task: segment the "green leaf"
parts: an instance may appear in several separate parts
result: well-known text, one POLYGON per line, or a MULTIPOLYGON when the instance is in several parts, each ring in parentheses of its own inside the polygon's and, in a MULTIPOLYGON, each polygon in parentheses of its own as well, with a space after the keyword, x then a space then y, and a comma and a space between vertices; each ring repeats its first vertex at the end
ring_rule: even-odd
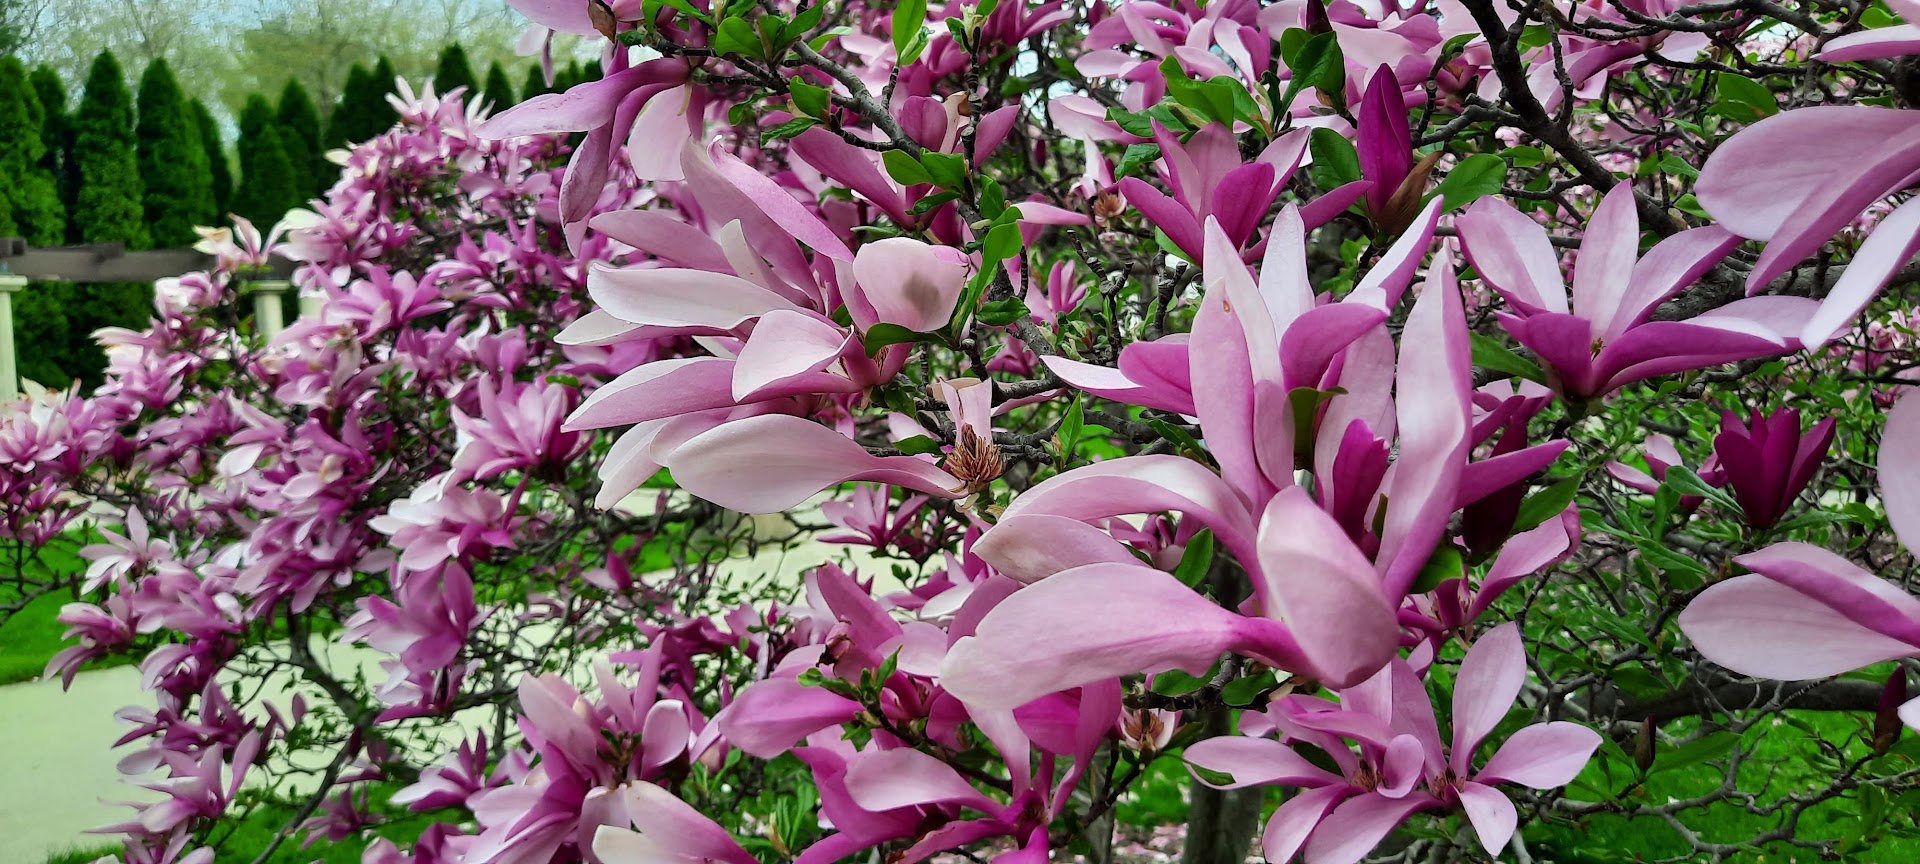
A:
POLYGON ((1197 81, 1188 77, 1177 58, 1169 57, 1159 67, 1167 80, 1169 98, 1203 118, 1230 126, 1237 117, 1237 90, 1244 95, 1244 86, 1236 79, 1220 76, 1204 81, 1197 81))
POLYGON ((1128 146, 1116 168, 1114 174, 1116 180, 1133 175, 1155 160, 1161 158, 1161 150, 1157 144, 1147 143, 1139 143, 1128 146))
POLYGON ((1196 267, 1200 266, 1198 261, 1172 241, 1170 237, 1157 226, 1154 231, 1156 244, 1166 254, 1176 257, 1196 267))
POLYGON ((1076 451, 1084 426, 1083 394, 1077 394, 1055 433, 1063 459, 1069 460, 1076 451))
POLYGON ((787 139, 798 135, 817 124, 816 120, 811 117, 795 117, 764 131, 762 135, 764 141, 775 141, 787 139))
POLYGON ((1477 332, 1470 332, 1472 363, 1477 366, 1539 383, 1545 384, 1545 374, 1539 366, 1514 352, 1492 338, 1477 332))
POLYGON ((933 183, 944 188, 954 189, 962 187, 967 172, 964 157, 960 154, 949 154, 924 151, 919 159, 933 183))
POLYGON ((681 12, 709 26, 713 25, 713 19, 705 12, 697 8, 688 0, 647 0, 643 5, 643 19, 651 21, 656 16, 650 12, 661 6, 666 6, 681 12))
POLYGON ((1000 184, 993 178, 982 176, 979 182, 979 206, 981 214, 989 219, 998 219, 1007 209, 1004 192, 1000 184))
POLYGON ((1196 691, 1205 686, 1207 679, 1193 676, 1177 669, 1171 669, 1154 675, 1151 691, 1156 694, 1164 696, 1177 696, 1196 691))
POLYGON ((1335 91, 1344 87, 1344 63, 1341 51, 1332 32, 1308 36, 1293 56, 1286 59, 1293 74, 1276 113, 1284 115, 1300 92, 1309 87, 1325 91, 1335 91))
POLYGON ((1683 745, 1658 754, 1650 773, 1683 769, 1724 758, 1730 754, 1739 741, 1739 734, 1723 730, 1710 733, 1683 745))
POLYGON ((1211 566, 1215 550, 1215 539, 1210 529, 1202 529, 1190 539, 1173 574, 1179 580, 1190 587, 1198 587, 1205 578, 1211 566))
POLYGON ((1146 424, 1164 437, 1174 442, 1179 448, 1187 450, 1197 454, 1202 454, 1206 452, 1192 435, 1182 428, 1162 420, 1154 419, 1145 419, 1146 424))
POLYGON ((1279 682, 1277 674, 1270 670, 1257 675, 1235 679, 1227 684, 1221 691, 1222 701, 1231 706, 1244 707, 1252 705, 1259 696, 1278 686, 1279 682))
POLYGON ((1187 767, 1196 777, 1204 782, 1217 787, 1225 787, 1233 785, 1235 781, 1233 775, 1229 773, 1202 767, 1188 762, 1187 767))
POLYGON ((795 107, 800 113, 817 118, 827 117, 830 110, 830 89, 809 83, 797 76, 788 81, 788 88, 795 107))
POLYGON ((728 18, 721 21, 711 46, 715 52, 724 55, 739 55, 758 59, 764 57, 764 50, 759 35, 747 21, 741 18, 728 18))
POLYGON ((1331 129, 1315 127, 1310 134, 1309 150, 1313 160, 1308 169, 1316 185, 1323 193, 1362 178, 1357 151, 1352 143, 1339 133, 1331 129))
POLYGON ((953 191, 943 191, 931 195, 925 196, 918 200, 909 210, 909 215, 922 215, 948 202, 955 200, 960 197, 960 193, 953 191))
POLYGON ((924 435, 917 435, 895 442, 894 446, 905 455, 937 454, 941 452, 941 444, 931 437, 924 435))
POLYGON ((1728 493, 1705 483, 1699 476, 1686 466, 1675 465, 1668 468, 1664 476, 1664 482, 1672 486, 1683 495, 1698 496, 1713 502, 1719 507, 1734 512, 1739 512, 1738 504, 1728 493))
POLYGON ((882 153, 883 164, 891 178, 904 185, 913 185, 932 184, 932 178, 920 161, 903 151, 897 150, 888 150, 882 153))
MULTIPOLYGON (((902 0, 895 5, 891 21, 892 38, 900 67, 911 64, 910 49, 916 41, 924 42, 923 31, 926 19, 927 0, 902 0)), ((918 52, 914 50, 915 59, 918 52)))
POLYGON ((1147 112, 1127 112, 1109 107, 1106 119, 1114 122, 1129 134, 1137 136, 1151 138, 1154 133, 1152 126, 1153 119, 1147 112))
POLYGON ((832 28, 817 35, 808 41, 808 46, 816 52, 824 49, 832 40, 840 36, 854 32, 852 27, 843 25, 832 28))
POLYGON ((1540 148, 1529 145, 1520 145, 1503 149, 1499 155, 1508 160, 1513 167, 1532 167, 1545 163, 1548 159, 1546 152, 1540 148))
POLYGON ((1710 571, 1702 564, 1690 557, 1674 551, 1658 541, 1635 537, 1635 543, 1639 550, 1643 559, 1652 565, 1667 573, 1689 575, 1702 580, 1710 576, 1710 571))
POLYGON ((1422 567, 1409 591, 1412 594, 1424 594, 1433 590, 1447 580, 1463 578, 1465 573, 1465 562, 1458 550, 1452 545, 1442 545, 1436 549, 1422 567))
POLYGON ((870 355, 877 354, 880 349, 891 345, 917 342, 925 340, 929 335, 910 330, 900 325, 882 322, 875 324, 867 330, 863 340, 865 351, 870 355))
POLYGON ((1505 179, 1508 164, 1498 155, 1482 153, 1466 157, 1447 173, 1435 189, 1435 193, 1442 197, 1446 209, 1451 210, 1461 207, 1477 199, 1500 191, 1505 179))
POLYGON ((1672 154, 1667 154, 1658 163, 1661 170, 1669 174, 1693 179, 1699 177, 1699 171, 1677 156, 1672 154))
POLYGON ((1001 224, 991 229, 983 242, 982 251, 982 272, 989 272, 1002 261, 1018 256, 1023 248, 1023 242, 1018 228, 1012 224, 1001 224))
POLYGON ((782 44, 791 43, 819 24, 823 18, 826 6, 825 0, 817 0, 805 10, 799 13, 793 21, 781 29, 780 37, 782 44))
POLYGON ((980 323, 990 326, 1006 326, 1030 315, 1030 311, 1021 299, 1016 297, 1008 297, 993 301, 983 305, 975 316, 980 323))
POLYGON ((1736 121, 1751 122, 1779 112, 1776 96, 1764 85, 1750 78, 1736 74, 1723 72, 1717 76, 1716 99, 1712 112, 1736 121))
POLYGON ((1518 510, 1513 530, 1515 534, 1531 529, 1562 513, 1574 499, 1579 489, 1580 477, 1572 477, 1557 482, 1527 497, 1518 510))

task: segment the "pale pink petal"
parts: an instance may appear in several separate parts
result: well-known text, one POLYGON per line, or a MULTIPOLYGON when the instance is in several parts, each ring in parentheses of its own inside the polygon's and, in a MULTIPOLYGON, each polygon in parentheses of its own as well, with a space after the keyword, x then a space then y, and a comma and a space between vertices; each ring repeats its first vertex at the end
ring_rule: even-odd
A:
POLYGON ((748 320, 774 310, 796 310, 800 308, 783 296, 736 276, 702 270, 670 268, 650 269, 618 269, 596 264, 590 268, 588 279, 589 294, 602 309, 623 321, 636 324, 697 328, 724 331, 734 329, 748 320))
POLYGON ((1275 496, 1264 510, 1258 533, 1258 593, 1268 604, 1267 613, 1288 625, 1312 663, 1315 676, 1330 687, 1341 688, 1366 679, 1380 669, 1397 650, 1399 627, 1377 576, 1362 553, 1304 489, 1292 485, 1275 496))
POLYGON ((1418 811, 1440 806, 1438 800, 1420 793, 1395 800, 1373 792, 1347 800, 1322 819, 1306 845, 1305 860, 1308 864, 1357 864, 1409 816, 1418 811))
POLYGON ((1895 533, 1909 550, 1920 550, 1920 390, 1909 390, 1888 413, 1881 437, 1878 470, 1880 492, 1890 522, 1895 533))
POLYGON ((1818 349, 1844 331, 1896 273, 1920 251, 1920 203, 1911 201, 1902 205, 1879 222, 1861 245, 1843 273, 1822 301, 1818 310, 1799 332, 1802 343, 1808 349, 1818 349))
MULTIPOLYGON (((853 271, 860 292, 876 314, 878 322, 894 324, 916 332, 929 332, 946 326, 967 280, 965 268, 937 251, 938 247, 910 238, 896 237, 875 241, 862 246, 853 261, 853 271)), ((855 324, 871 325, 857 320, 855 324)))
POLYGON ((1507 845, 1517 827, 1518 815, 1513 803, 1501 792, 1483 784, 1468 781, 1460 784, 1458 790, 1462 807, 1487 852, 1497 858, 1507 845))
POLYGON ((1287 864, 1308 841, 1312 833, 1339 803, 1358 792, 1355 787, 1339 784, 1301 790, 1276 809, 1266 826, 1262 841, 1263 852, 1270 864, 1287 864))
POLYGON ((864 480, 893 484, 944 497, 955 497, 962 483, 930 462, 907 456, 875 456, 854 441, 825 426, 788 415, 768 414, 727 422, 680 445, 664 460, 681 488, 724 507, 746 513, 770 513, 789 509, 828 487, 849 481, 864 480))
POLYGON ((987 813, 997 809, 993 801, 976 790, 950 766, 932 756, 909 747, 889 750, 868 750, 849 759, 845 779, 846 788, 855 803, 864 809, 877 812, 928 804, 961 804, 987 813))
POLYGON ((1784 680, 1823 678, 1914 653, 1913 646, 1865 627, 1825 604, 1765 576, 1751 574, 1713 585, 1693 600, 1677 619, 1681 628, 1705 658, 1742 674, 1784 680))
POLYGON ((1029 514, 1002 518, 972 546, 972 552, 1004 575, 1023 583, 1031 583, 1068 569, 1091 563, 1141 564, 1121 543, 1104 532, 1080 520, 1048 514, 1029 514))
POLYGON ((1531 725, 1516 731, 1495 753, 1477 773, 1477 779, 1488 784, 1509 782, 1543 790, 1565 786, 1577 776, 1602 742, 1599 733, 1587 727, 1567 722, 1551 722, 1531 725))
POLYGON ((1464 252, 1483 281, 1525 313, 1545 312, 1569 313, 1568 298, 1560 267, 1543 227, 1498 197, 1488 196, 1475 202, 1455 220, 1464 252))
POLYGON ((1225 789, 1272 784, 1301 787, 1344 783, 1344 779, 1315 765, 1287 746, 1271 739, 1242 736, 1219 736, 1198 741, 1187 747, 1183 755, 1187 762, 1202 769, 1231 776, 1231 783, 1217 786, 1203 779, 1206 785, 1225 789))
POLYGON ((1606 332, 1620 310, 1622 298, 1634 281, 1634 266, 1638 257, 1639 227, 1633 183, 1619 183, 1605 195, 1588 222, 1575 268, 1572 291, 1574 313, 1591 321, 1596 332, 1606 332))
POLYGON ((808 313, 778 309, 760 317, 738 355, 734 369, 731 390, 734 399, 745 402, 763 389, 820 372, 840 357, 850 344, 851 334, 832 322, 808 313))
POLYGON ((1526 658, 1518 625, 1509 622, 1480 635, 1464 658, 1455 681, 1453 700, 1453 745, 1450 751, 1451 766, 1458 775, 1468 775, 1474 751, 1480 742, 1500 721, 1512 707, 1527 677, 1526 658))

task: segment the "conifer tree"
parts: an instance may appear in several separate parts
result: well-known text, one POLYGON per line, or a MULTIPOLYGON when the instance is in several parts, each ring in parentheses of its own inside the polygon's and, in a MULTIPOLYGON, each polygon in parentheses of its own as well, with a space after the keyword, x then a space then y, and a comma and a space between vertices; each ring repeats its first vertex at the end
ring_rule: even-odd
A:
POLYGON ((53 68, 43 64, 32 72, 31 81, 43 110, 42 141, 47 150, 40 164, 54 177, 66 224, 66 243, 78 242, 77 225, 73 218, 77 203, 78 179, 78 165, 72 154, 74 140, 67 110, 68 94, 65 83, 53 68))
POLYGON ((529 68, 526 80, 523 84, 520 96, 522 101, 550 92, 546 82, 543 70, 538 63, 529 68))
POLYGON ((496 61, 489 68, 480 98, 492 106, 492 111, 496 113, 514 105, 516 101, 512 86, 502 65, 496 61))
POLYGON ((433 78, 434 91, 439 94, 445 94, 457 87, 465 87, 471 97, 477 85, 474 73, 463 47, 457 43, 447 45, 440 54, 433 78))
POLYGON ((0 232, 6 236, 19 236, 36 246, 61 245, 66 235, 66 211, 60 199, 55 175, 46 165, 47 148, 42 139, 46 116, 27 69, 18 59, 8 56, 0 59, 0 174, 5 174, 6 182, 0 182, 0 199, 4 199, 10 223, 8 230, 0 232))
POLYGON ((211 173, 199 126, 164 57, 151 62, 142 74, 138 94, 138 163, 144 186, 143 202, 148 230, 155 245, 162 248, 188 246, 195 240, 195 225, 212 225, 216 216, 211 173))
POLYGON ((138 167, 133 98, 116 57, 104 50, 93 61, 81 102, 71 118, 74 135, 72 158, 78 163, 79 184, 74 217, 82 243, 122 242, 130 249, 145 249, 150 245, 142 204, 143 186, 138 167))
POLYGON ((358 112, 357 100, 363 99, 369 88, 369 81, 372 74, 364 65, 357 62, 349 69, 342 87, 341 95, 329 115, 325 135, 325 146, 331 148, 344 148, 358 142, 357 133, 352 127, 358 112))
POLYGON ((272 103, 260 94, 256 93, 248 96, 238 116, 238 136, 236 144, 242 184, 253 175, 255 154, 266 130, 275 125, 274 109, 272 103))
POLYGON ((221 136, 219 124, 203 101, 196 99, 190 103, 190 112, 198 129, 201 143, 209 169, 209 189, 213 204, 213 225, 218 226, 225 225, 232 201, 233 183, 232 171, 221 136))
POLYGON ((305 88, 295 79, 289 78, 280 95, 277 117, 282 146, 295 174, 295 187, 302 196, 318 193, 332 183, 334 171, 325 160, 321 145, 321 130, 317 111, 305 88))
POLYGON ((253 146, 252 167, 243 177, 235 201, 235 211, 250 220, 264 232, 289 210, 301 206, 305 199, 304 191, 297 184, 300 178, 284 144, 293 134, 282 135, 283 130, 270 126, 260 133, 253 146))

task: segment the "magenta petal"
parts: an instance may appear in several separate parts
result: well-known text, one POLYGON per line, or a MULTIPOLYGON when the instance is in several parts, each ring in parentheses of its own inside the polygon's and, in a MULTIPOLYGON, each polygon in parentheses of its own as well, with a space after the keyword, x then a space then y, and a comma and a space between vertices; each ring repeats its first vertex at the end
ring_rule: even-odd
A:
POLYGON ((1888 413, 1881 437, 1878 467, 1879 486, 1886 511, 1895 534, 1909 550, 1920 549, 1920 390, 1909 390, 1888 413))
POLYGON ((642 747, 642 766, 647 769, 656 769, 668 764, 685 752, 691 737, 691 728, 684 708, 678 700, 662 700, 651 706, 644 721, 641 743, 642 747))
POLYGON ((791 147, 794 154, 826 176, 845 185, 873 203, 897 223, 910 225, 911 221, 903 203, 900 189, 881 172, 872 153, 851 144, 823 128, 813 128, 794 138, 791 147))
POLYGON ((815 732, 851 721, 862 709, 858 703, 818 687, 806 687, 790 674, 778 676, 750 684, 716 718, 728 743, 758 758, 773 759, 815 732))
POLYGON ((1591 321, 1596 332, 1606 333, 1619 312, 1622 298, 1634 283, 1634 266, 1638 257, 1639 227, 1633 183, 1617 184, 1606 194, 1588 222, 1575 268, 1572 291, 1574 313, 1591 321))
POLYGON ((1909 200, 1880 221, 1861 245, 1849 264, 1800 333, 1801 340, 1807 349, 1819 348, 1846 329, 1895 274, 1920 251, 1920 204, 1909 200))
POLYGON ((681 860, 694 860, 732 864, 755 864, 756 859, 739 846, 727 831, 683 801, 660 787, 644 781, 630 781, 625 787, 628 814, 636 828, 649 839, 681 860))
POLYGON ((1287 864, 1308 841, 1311 835, 1330 811, 1342 801, 1358 792, 1356 788, 1343 784, 1301 790, 1278 807, 1267 823, 1262 842, 1263 852, 1270 864, 1287 864))
POLYGON ((1749 280, 1749 288, 1762 286, 1815 251, 1871 203, 1904 185, 1920 167, 1920 147, 1858 148, 1856 141, 1910 141, 1920 134, 1920 112, 1865 106, 1817 106, 1780 113, 1747 127, 1717 148, 1703 168, 1695 192, 1702 206, 1721 224, 1744 237, 1770 241, 1749 280))
POLYGON ((688 68, 683 61, 659 60, 644 63, 600 79, 578 85, 562 93, 544 94, 525 101, 484 121, 474 130, 481 138, 500 139, 559 132, 581 132, 611 123, 620 104, 629 94, 642 87, 684 80, 688 68))
POLYGON ((1889 59, 1920 54, 1920 26, 1906 23, 1847 34, 1830 40, 1815 58, 1823 62, 1832 63, 1877 59, 1889 59))
POLYGON ((1741 565, 1814 598, 1840 612, 1861 625, 1911 645, 1920 646, 1920 600, 1894 585, 1876 577, 1830 551, 1803 543, 1779 543, 1734 559, 1741 565))
POLYGON ((1271 739, 1245 736, 1221 736, 1202 740, 1188 746, 1183 755, 1187 762, 1202 769, 1231 776, 1230 784, 1218 786, 1201 778, 1206 784, 1215 788, 1229 789, 1257 785, 1277 784, 1296 787, 1320 786, 1345 783, 1343 778, 1315 765, 1288 746, 1271 739))
POLYGON ((1383 573, 1388 596, 1396 598, 1405 592, 1444 533, 1468 455, 1472 387, 1467 328, 1461 299, 1453 275, 1451 254, 1438 255, 1422 294, 1407 319, 1395 387, 1400 446, 1388 487, 1389 501, 1375 566, 1383 573))
POLYGON ((681 488, 722 506, 746 513, 770 513, 789 509, 830 486, 849 481, 864 480, 903 486, 943 497, 956 497, 961 482, 931 463, 909 456, 874 456, 852 440, 827 427, 790 415, 766 414, 725 423, 683 443, 664 460, 681 488))
POLYGON ((1526 658, 1518 625, 1509 622, 1481 635, 1467 653, 1456 678, 1453 699, 1453 745, 1450 750, 1451 767, 1459 775, 1469 774, 1473 753, 1482 739, 1497 725, 1513 705, 1527 676, 1526 658))
POLYGON ((1216 605, 1164 572, 1127 564, 1094 564, 1059 573, 1014 593, 985 616, 973 636, 956 641, 945 660, 941 683, 947 691, 968 704, 987 709, 1013 708, 1054 692, 1128 674, 1178 669, 1202 675, 1224 652, 1243 645, 1257 649, 1270 663, 1281 665, 1299 660, 1282 630, 1268 621, 1246 618, 1216 605), (1100 615, 1085 614, 1090 597, 1100 597, 1100 615))
POLYGON ((1465 254, 1484 282, 1499 293, 1524 314, 1569 313, 1567 293, 1558 262, 1543 227, 1501 199, 1490 196, 1477 200, 1455 222, 1465 254))
POLYGON ((636 324, 709 329, 716 332, 730 330, 754 317, 779 309, 796 310, 800 307, 775 292, 733 275, 692 269, 618 269, 596 264, 590 268, 588 278, 589 293, 600 307, 621 320, 636 324))
POLYGON ((588 13, 588 5, 569 0, 508 0, 508 5, 536 24, 557 31, 584 36, 593 35, 595 31, 588 13))
POLYGON ((1521 481, 1551 464, 1570 446, 1571 441, 1555 440, 1470 463, 1464 468, 1454 504, 1455 509, 1466 507, 1510 485, 1521 481))
POLYGON ((1319 385, 1334 357, 1363 335, 1385 320, 1387 313, 1384 309, 1370 305, 1339 303, 1317 307, 1300 316, 1286 331, 1281 341, 1281 364, 1285 374, 1284 385, 1288 392, 1298 387, 1315 387, 1319 385))
MULTIPOLYGON (((1169 411, 1190 416, 1195 413, 1190 391, 1157 387, 1133 380, 1124 371, 1082 362, 1057 355, 1043 355, 1041 359, 1048 369, 1071 386, 1089 393, 1129 404, 1169 411)), ((1126 351, 1141 343, 1134 343, 1123 350, 1123 359, 1126 351)))
POLYGON ((711 356, 662 360, 637 367, 596 390, 566 419, 563 429, 573 431, 631 424, 735 404, 730 383, 734 375, 735 361, 711 356))
POLYGON ((1506 795, 1491 787, 1477 782, 1467 781, 1457 786, 1462 807, 1487 852, 1497 858, 1507 845, 1516 829, 1518 817, 1515 807, 1506 795))
POLYGON ((1347 303, 1365 303, 1388 311, 1398 305, 1416 270, 1430 248, 1444 200, 1437 195, 1430 201, 1412 223, 1382 256, 1343 301, 1347 303))
POLYGON ((755 167, 720 149, 717 141, 708 149, 713 165, 721 175, 778 225, 794 238, 827 257, 843 261, 853 261, 853 253, 839 236, 815 212, 804 205, 789 191, 755 167))
POLYGON ((1368 793, 1350 799, 1341 804, 1322 820, 1306 844, 1306 864, 1358 864, 1384 839, 1413 813, 1440 806, 1440 802, 1424 794, 1417 794, 1398 799, 1389 798, 1376 793, 1368 793))
POLYGON ((846 789, 856 804, 866 810, 877 812, 930 804, 960 804, 989 814, 999 809, 992 800, 976 790, 950 766, 933 756, 907 747, 889 750, 871 750, 857 754, 848 760, 845 778, 846 789))
POLYGON ((1477 773, 1476 779, 1487 784, 1510 782, 1541 790, 1556 788, 1570 783, 1581 771, 1602 742, 1599 733, 1587 727, 1567 722, 1549 722, 1526 726, 1514 732, 1477 773))
POLYGON ((1061 516, 1034 514, 1004 518, 973 544, 972 552, 1004 575, 1023 583, 1031 583, 1062 571, 1087 564, 1100 563, 1130 564, 1141 563, 1124 546, 1104 532, 1082 521, 1061 516))
POLYGON ((1107 460, 1060 474, 1020 494, 1006 509, 1003 519, 1025 514, 1051 514, 1086 521, 1121 515, 1170 511, 1186 514, 1212 529, 1227 548, 1243 561, 1254 560, 1254 523, 1243 502, 1220 477, 1193 460, 1172 455, 1144 455, 1107 460))
MULTIPOLYGON (((805 312, 778 310, 762 316, 738 354, 732 381, 732 395, 741 402, 749 401, 763 390, 819 373, 842 355, 851 342, 852 334, 831 322, 805 312)), ((850 391, 857 388, 849 381, 845 389, 850 391)))
POLYGON ((945 326, 952 317, 967 278, 964 266, 940 254, 940 248, 911 238, 895 237, 872 242, 863 246, 853 260, 853 271, 859 291, 876 314, 878 322, 898 325, 917 332, 929 332, 945 326))
POLYGON ((589 227, 615 240, 641 250, 655 257, 697 270, 725 273, 732 269, 723 251, 708 234, 692 225, 663 211, 626 209, 602 213, 590 218, 589 227))
POLYGON ((1204 244, 1200 225, 1188 209, 1147 183, 1135 177, 1126 177, 1119 181, 1118 188, 1129 204, 1139 210, 1149 224, 1162 230, 1176 247, 1197 261, 1201 257, 1204 244))
POLYGON ((1256 587, 1267 606, 1267 614, 1284 622, 1300 644, 1317 678, 1332 688, 1346 687, 1370 677, 1392 657, 1398 645, 1399 626, 1378 579, 1365 557, 1340 528, 1299 486, 1287 487, 1269 501, 1261 520, 1258 539, 1259 572, 1256 587))
POLYGON ((1301 218, 1307 229, 1317 228, 1350 209, 1354 204, 1367 194, 1374 184, 1368 180, 1355 180, 1327 192, 1300 208, 1301 218))
POLYGON ((1633 268, 1629 286, 1619 300, 1619 308, 1605 325, 1595 324, 1602 339, 1611 342, 1629 329, 1642 324, 1658 305, 1679 292, 1718 262, 1740 242, 1738 237, 1720 226, 1707 226, 1681 232, 1663 240, 1650 250, 1633 268))
POLYGON ((1020 116, 1022 106, 1017 103, 1007 105, 989 113, 976 122, 974 128, 975 145, 974 152, 976 167, 987 160, 1011 131, 1020 116))
POLYGON ((1764 576, 1753 573, 1713 585, 1696 597, 1677 619, 1680 626, 1705 658, 1741 674, 1784 680, 1802 680, 1822 678, 1915 653, 1911 644, 1874 631, 1817 599, 1764 576))
POLYGON ((1578 514, 1570 506, 1568 511, 1533 528, 1509 538, 1502 547, 1493 564, 1481 581, 1467 612, 1467 621, 1477 618, 1498 596, 1520 580, 1565 560, 1572 552, 1578 539, 1578 514))
POLYGON ((1274 186, 1275 168, 1270 164, 1254 162, 1235 169, 1222 178, 1212 197, 1212 216, 1219 221, 1228 238, 1236 249, 1245 245, 1275 199, 1277 191, 1274 186))

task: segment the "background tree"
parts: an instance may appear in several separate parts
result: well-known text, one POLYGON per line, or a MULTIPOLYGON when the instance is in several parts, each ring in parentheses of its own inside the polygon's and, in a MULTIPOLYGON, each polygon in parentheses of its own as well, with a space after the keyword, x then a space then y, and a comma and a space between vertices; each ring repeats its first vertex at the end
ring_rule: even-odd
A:
POLYGON ((275 113, 273 105, 265 96, 257 93, 249 96, 238 116, 236 149, 243 183, 253 175, 255 154, 265 131, 275 124, 275 113))
POLYGON ((88 243, 122 242, 132 249, 143 249, 151 245, 142 204, 143 186, 138 167, 133 100, 117 58, 108 50, 98 54, 88 77, 83 98, 73 116, 74 142, 73 158, 77 164, 80 183, 73 217, 81 240, 88 243))
POLYGON ((392 63, 383 56, 371 71, 355 63, 361 74, 356 78, 350 73, 346 87, 329 120, 328 139, 334 147, 367 141, 389 128, 398 117, 384 97, 392 90, 396 76, 392 63))
POLYGON ((496 113, 516 103, 515 95, 505 69, 499 62, 495 61, 489 68, 483 87, 482 98, 496 113))
POLYGON ((440 54, 432 77, 434 82, 436 93, 446 94, 456 87, 465 87, 470 91, 474 90, 477 84, 473 69, 464 48, 457 42, 448 45, 440 54))
POLYGON ((229 211, 233 189, 233 179, 231 167, 223 142, 218 121, 204 102, 199 99, 193 99, 189 107, 194 122, 199 132, 200 140, 209 169, 209 190, 213 205, 214 218, 221 223, 229 211))
POLYGON ((522 101, 550 92, 542 68, 536 63, 528 69, 527 75, 519 94, 522 101))
POLYGON ((47 148, 42 138, 46 115, 26 68, 15 56, 0 57, 0 173, 4 173, 8 182, 0 187, 0 198, 5 198, 13 225, 8 234, 24 237, 29 243, 42 246, 59 245, 64 238, 66 217, 54 174, 46 165, 47 148))
POLYGON ((138 94, 138 162, 144 186, 143 200, 149 232, 154 243, 163 248, 189 245, 195 240, 194 226, 214 224, 216 212, 211 171, 199 126, 164 57, 151 62, 143 73, 138 94))
POLYGON ((306 89, 297 79, 289 78, 282 89, 277 110, 277 126, 281 135, 281 143, 294 172, 295 188, 302 194, 317 192, 329 184, 330 171, 322 153, 320 120, 313 102, 306 89))
POLYGON ((73 135, 66 109, 68 95, 65 85, 58 72, 51 67, 44 65, 34 68, 29 78, 42 108, 41 140, 46 147, 40 164, 55 180, 63 213, 67 214, 64 240, 77 242, 77 227, 71 217, 76 207, 78 186, 78 165, 72 157, 73 135))
POLYGON ((244 175, 234 202, 234 210, 264 229, 274 224, 290 209, 300 206, 306 197, 299 184, 304 177, 296 168, 286 143, 295 137, 271 126, 261 132, 253 147, 252 166, 244 175))

